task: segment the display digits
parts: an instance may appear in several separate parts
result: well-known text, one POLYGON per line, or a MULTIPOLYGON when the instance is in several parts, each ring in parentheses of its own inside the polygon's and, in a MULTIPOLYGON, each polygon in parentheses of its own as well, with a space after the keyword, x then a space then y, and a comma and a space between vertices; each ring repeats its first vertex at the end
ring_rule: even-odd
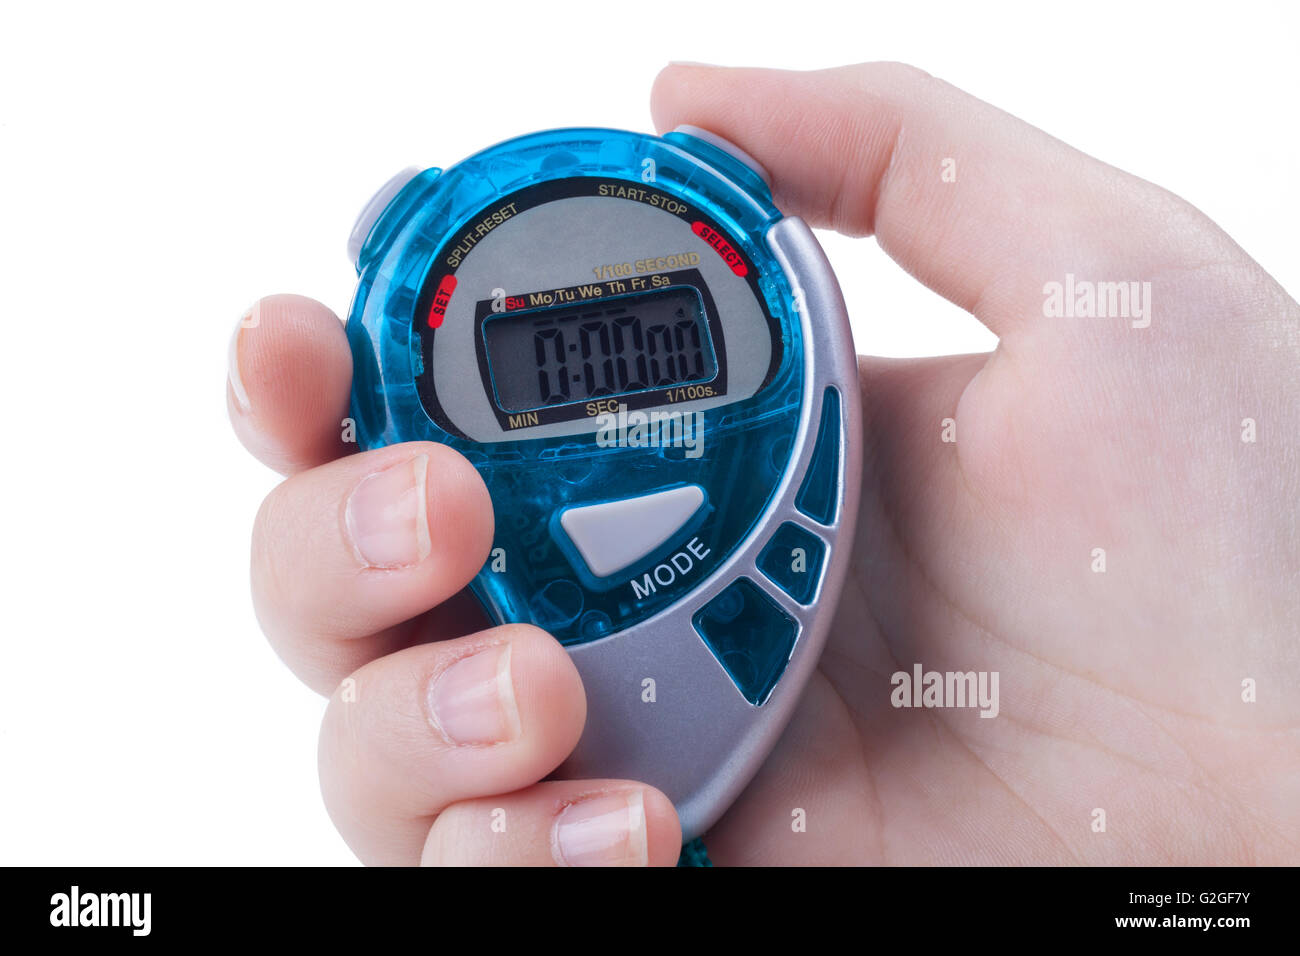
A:
POLYGON ((589 304, 578 310, 549 310, 489 320, 484 334, 498 400, 504 410, 513 411, 614 396, 708 380, 717 370, 708 330, 694 289, 677 289, 595 309, 589 304), (532 356, 532 370, 522 368, 521 353, 532 356), (536 389, 526 388, 524 382, 530 379, 537 383, 536 389), (531 348, 525 345, 527 335, 531 333, 531 348))

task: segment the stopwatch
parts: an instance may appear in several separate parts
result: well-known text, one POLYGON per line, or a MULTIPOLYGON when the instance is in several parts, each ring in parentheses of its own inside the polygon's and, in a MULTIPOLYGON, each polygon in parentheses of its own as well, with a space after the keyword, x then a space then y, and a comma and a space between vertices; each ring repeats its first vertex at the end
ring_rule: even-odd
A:
POLYGON ((682 126, 662 137, 609 129, 552 129, 499 143, 446 169, 405 170, 384 186, 362 212, 348 244, 360 278, 346 325, 354 362, 352 416, 362 449, 421 439, 451 446, 474 464, 488 488, 496 518, 491 553, 471 586, 492 621, 535 623, 566 646, 584 682, 588 713, 582 738, 558 777, 635 779, 658 787, 675 803, 687 840, 706 831, 735 799, 773 748, 818 660, 848 567, 860 480, 860 398, 855 351, 843 298, 826 257, 806 223, 777 211, 766 171, 742 150, 706 130, 682 126))

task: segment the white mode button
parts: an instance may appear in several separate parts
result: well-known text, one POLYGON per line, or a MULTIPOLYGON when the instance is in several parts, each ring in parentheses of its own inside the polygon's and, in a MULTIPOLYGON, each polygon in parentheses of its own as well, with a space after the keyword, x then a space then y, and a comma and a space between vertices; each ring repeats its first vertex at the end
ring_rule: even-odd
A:
POLYGON ((703 489, 696 485, 688 485, 646 495, 597 504, 567 508, 560 516, 560 525, 579 552, 592 574, 598 577, 606 577, 637 562, 665 544, 703 505, 705 498, 703 489))

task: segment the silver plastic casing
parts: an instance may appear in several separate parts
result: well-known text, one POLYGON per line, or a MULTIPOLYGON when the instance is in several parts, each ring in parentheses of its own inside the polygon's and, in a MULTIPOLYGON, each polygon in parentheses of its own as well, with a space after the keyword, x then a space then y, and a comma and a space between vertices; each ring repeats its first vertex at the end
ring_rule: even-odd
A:
POLYGON ((613 636, 569 649, 585 683, 588 719, 580 743, 556 775, 565 778, 611 778, 644 781, 662 790, 675 804, 686 841, 705 833, 738 797, 775 746, 823 649, 847 572, 857 516, 861 471, 861 404, 856 355, 844 299, 824 252, 806 223, 790 216, 775 223, 765 236, 793 288, 805 344, 803 402, 791 462, 766 510, 746 539, 687 599, 613 636), (800 629, 788 665, 767 700, 756 707, 745 698, 694 627, 692 617, 737 578, 745 576, 797 622, 800 629), (801 606, 757 569, 756 560, 773 533, 787 520, 816 533, 828 545, 822 580, 809 606, 801 606), (838 501, 832 525, 822 525, 797 510, 795 500, 811 462, 827 388, 836 389, 840 399, 838 501), (652 703, 643 693, 647 677, 655 682, 652 703))

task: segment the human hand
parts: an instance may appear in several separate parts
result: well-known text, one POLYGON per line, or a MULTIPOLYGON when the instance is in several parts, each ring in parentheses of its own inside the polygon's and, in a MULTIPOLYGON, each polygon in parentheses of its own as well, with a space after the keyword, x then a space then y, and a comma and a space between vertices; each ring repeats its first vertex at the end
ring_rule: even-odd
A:
MULTIPOLYGON (((822 664, 783 740, 749 789, 706 839, 716 862, 1294 862, 1300 762, 1295 744, 1296 703, 1284 699, 1299 666, 1286 629, 1297 617, 1297 305, 1205 217, 1170 195, 1090 159, 1011 118, 907 67, 876 65, 805 74, 672 66, 657 81, 654 112, 660 129, 686 122, 712 129, 753 154, 774 173, 781 209, 852 234, 875 232, 882 247, 923 282, 972 311, 1001 337, 995 354, 900 362, 863 360, 866 468, 854 566, 822 664), (890 708, 890 674, 919 662, 928 670, 1000 672, 1000 714, 890 708), (1151 282, 1152 322, 1044 317, 1044 285, 1069 274, 1099 282, 1151 282), (1260 702, 1242 703, 1242 679, 1261 681, 1260 702), (1260 440, 1242 443, 1240 421, 1255 418, 1260 440), (942 419, 956 419, 956 443, 941 441, 942 419), (807 832, 791 831, 793 807, 806 811, 807 832), (1106 833, 1090 828, 1096 807, 1107 811, 1106 833), (1106 549, 1106 573, 1092 571, 1096 547, 1106 549), (943 159, 956 160, 957 181, 943 181, 943 159)), ((617 781, 539 782, 576 744, 585 714, 581 684, 565 652, 547 636, 523 625, 489 629, 462 589, 488 555, 492 509, 474 469, 447 448, 415 443, 349 455, 337 425, 346 414, 351 362, 339 322, 324 306, 294 296, 262 301, 237 339, 229 402, 237 433, 260 458, 291 477, 267 498, 254 530, 253 587, 259 618, 279 653, 307 683, 332 696, 320 735, 322 790, 337 827, 364 862, 674 862, 680 834, 670 803, 653 787, 617 781), (506 833, 491 828, 495 809, 506 810, 506 833)))
MULTIPOLYGON (((1098 161, 910 66, 873 64, 809 73, 671 66, 657 80, 652 105, 660 130, 691 122, 733 141, 768 167, 782 211, 852 235, 871 235, 909 274, 971 312, 1000 338, 993 354, 896 361, 862 358, 864 477, 855 556, 827 648, 789 729, 757 778, 705 840, 715 861, 744 863, 1295 863, 1300 860, 1300 665, 1295 627, 1300 618, 1300 307, 1214 223, 1181 199, 1098 161), (927 672, 999 672, 1000 714, 983 720, 974 709, 895 709, 890 675, 920 663, 927 672), (1146 315, 1066 317, 1044 292, 1069 274, 1082 283, 1145 282, 1146 315), (805 810, 806 833, 791 829, 792 808, 805 810), (1243 701, 1247 679, 1257 683, 1258 702, 1243 701)), ((867 321, 894 321, 857 302, 867 321)))
POLYGON ((488 557, 494 514, 485 487, 471 464, 448 447, 411 442, 360 453, 341 440, 341 421, 347 416, 352 361, 341 323, 328 308, 308 298, 281 295, 263 299, 243 318, 232 347, 227 403, 236 432, 253 454, 289 477, 268 495, 255 521, 252 550, 252 590, 258 619, 279 655, 302 680, 330 698, 319 737, 319 767, 325 805, 343 837, 363 862, 375 864, 673 864, 679 855, 680 831, 673 806, 659 791, 633 781, 541 781, 573 750, 585 722, 585 700, 579 676, 567 654, 548 634, 526 624, 489 628, 474 600, 463 590, 488 557))

